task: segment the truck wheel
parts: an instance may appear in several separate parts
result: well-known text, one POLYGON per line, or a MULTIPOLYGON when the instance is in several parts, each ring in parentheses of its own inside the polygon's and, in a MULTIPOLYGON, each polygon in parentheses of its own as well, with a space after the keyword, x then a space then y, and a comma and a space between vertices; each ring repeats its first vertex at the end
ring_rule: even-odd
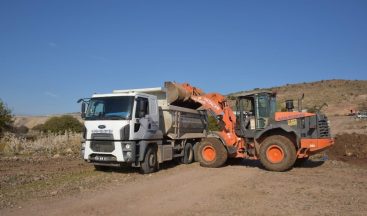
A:
POLYGON ((274 135, 267 138, 261 143, 260 148, 260 160, 263 166, 267 169, 271 171, 277 171, 282 172, 291 169, 294 164, 296 160, 296 150, 294 144, 287 138, 283 136, 278 135, 274 135))
POLYGON ((158 166, 157 155, 154 147, 152 146, 148 147, 148 148, 144 157, 144 161, 142 161, 140 168, 142 173, 145 174, 151 173, 156 171, 158 166))
POLYGON ((228 155, 227 151, 220 140, 215 138, 210 138, 202 141, 199 146, 200 161, 200 165, 204 167, 208 167, 215 168, 222 166, 223 166, 227 159, 228 155))
POLYGON ((185 156, 181 157, 181 163, 185 164, 189 164, 193 162, 194 158, 194 151, 191 143, 186 143, 184 150, 184 155, 185 156))
POLYGON ((194 155, 194 160, 195 162, 199 162, 201 160, 200 157, 199 149, 200 143, 198 142, 196 143, 195 143, 193 147, 194 155))

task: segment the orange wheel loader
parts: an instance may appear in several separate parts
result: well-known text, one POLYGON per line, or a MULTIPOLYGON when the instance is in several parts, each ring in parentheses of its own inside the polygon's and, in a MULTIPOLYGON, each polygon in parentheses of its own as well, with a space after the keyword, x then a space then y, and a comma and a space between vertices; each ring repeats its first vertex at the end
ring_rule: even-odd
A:
POLYGON ((200 89, 192 86, 186 83, 180 84, 166 81, 165 86, 170 96, 168 100, 172 103, 180 103, 184 101, 187 104, 191 104, 195 108, 206 110, 208 114, 214 116, 220 126, 220 130, 209 134, 207 138, 201 140, 199 144, 195 146, 194 152, 196 160, 200 161, 201 165, 207 167, 219 167, 225 164, 228 158, 240 158, 259 159, 265 168, 272 171, 285 171, 290 169, 297 163, 301 163, 307 160, 310 156, 326 149, 332 146, 334 142, 331 136, 327 117, 323 114, 319 112, 315 113, 310 113, 298 111, 294 111, 293 101, 290 100, 286 101, 287 112, 276 112, 276 94, 272 92, 256 92, 236 97, 236 108, 235 113, 230 106, 225 96, 217 93, 206 94, 200 89))

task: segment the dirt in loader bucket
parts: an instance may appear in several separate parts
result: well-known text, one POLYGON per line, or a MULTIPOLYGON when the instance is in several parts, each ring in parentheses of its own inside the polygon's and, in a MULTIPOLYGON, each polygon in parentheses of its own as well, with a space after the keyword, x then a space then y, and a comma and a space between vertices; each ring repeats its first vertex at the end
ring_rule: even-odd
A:
POLYGON ((336 135, 335 139, 335 143, 333 147, 328 150, 328 155, 330 159, 335 160, 339 160, 350 163, 358 165, 367 165, 367 135, 361 134, 351 133, 353 134, 340 134, 336 135))

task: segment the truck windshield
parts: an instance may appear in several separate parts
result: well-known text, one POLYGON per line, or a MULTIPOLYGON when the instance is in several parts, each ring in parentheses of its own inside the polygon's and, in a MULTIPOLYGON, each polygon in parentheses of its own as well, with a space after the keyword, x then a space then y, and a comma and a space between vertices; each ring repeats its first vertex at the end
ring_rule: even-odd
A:
POLYGON ((132 107, 133 107, 134 97, 130 96, 116 96, 114 97, 110 97, 92 98, 89 102, 88 108, 86 114, 86 120, 122 120, 131 119, 132 107))

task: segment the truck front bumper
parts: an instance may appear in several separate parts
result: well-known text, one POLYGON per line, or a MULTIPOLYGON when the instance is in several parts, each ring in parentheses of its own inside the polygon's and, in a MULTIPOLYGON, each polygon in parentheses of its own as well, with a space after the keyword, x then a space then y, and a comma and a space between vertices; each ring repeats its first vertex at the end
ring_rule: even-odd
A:
POLYGON ((107 145, 107 144, 102 142, 98 143, 98 140, 86 140, 84 147, 84 153, 83 157, 87 162, 111 164, 116 163, 131 163, 135 162, 136 154, 136 143, 133 141, 109 141, 108 145, 113 145, 106 148, 104 145, 107 145))

